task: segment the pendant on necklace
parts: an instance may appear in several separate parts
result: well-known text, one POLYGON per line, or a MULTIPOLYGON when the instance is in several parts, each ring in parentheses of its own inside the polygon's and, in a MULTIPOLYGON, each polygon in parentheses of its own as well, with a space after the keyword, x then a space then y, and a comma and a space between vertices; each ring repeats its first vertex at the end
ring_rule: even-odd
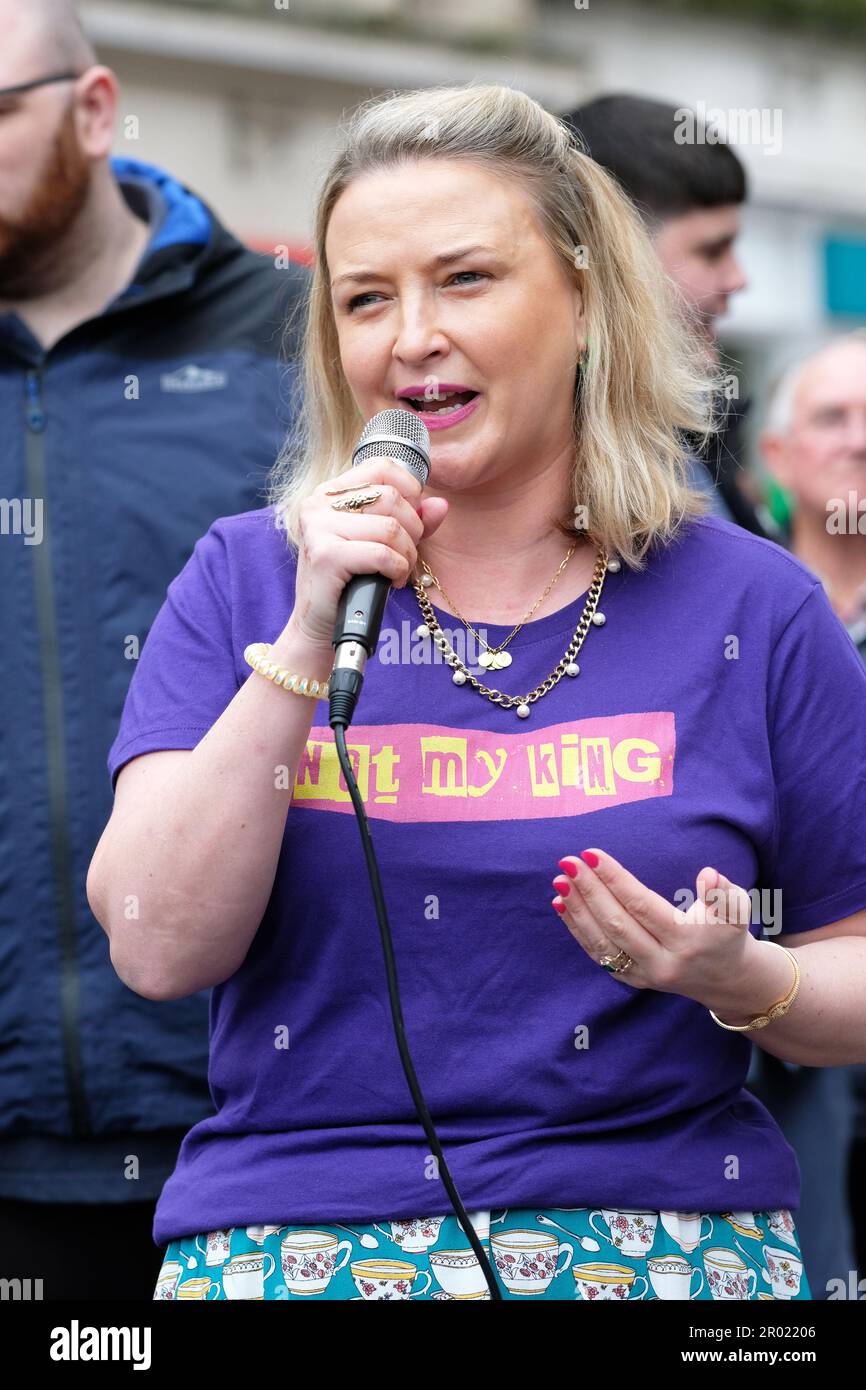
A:
POLYGON ((512 664, 512 658, 509 652, 503 651, 499 652, 485 651, 480 654, 478 664, 486 669, 497 671, 509 666, 512 664))

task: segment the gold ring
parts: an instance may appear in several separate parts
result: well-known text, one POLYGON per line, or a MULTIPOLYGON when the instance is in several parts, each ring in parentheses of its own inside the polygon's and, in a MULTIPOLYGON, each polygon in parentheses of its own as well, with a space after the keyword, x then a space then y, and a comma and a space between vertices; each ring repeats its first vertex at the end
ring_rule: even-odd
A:
POLYGON ((358 511, 378 501, 382 495, 382 491, 373 491, 366 493, 355 493, 331 503, 332 509, 340 511, 358 511))
POLYGON ((623 973, 629 969, 635 962, 624 950, 620 950, 616 956, 603 956, 598 963, 610 973, 623 973))

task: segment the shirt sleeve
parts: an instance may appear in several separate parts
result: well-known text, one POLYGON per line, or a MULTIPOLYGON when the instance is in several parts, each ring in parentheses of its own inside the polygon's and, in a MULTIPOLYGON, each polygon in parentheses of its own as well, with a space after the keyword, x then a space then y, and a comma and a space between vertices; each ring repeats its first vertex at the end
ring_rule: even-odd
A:
POLYGON ((173 749, 193 749, 225 710, 239 688, 233 652, 228 559, 219 520, 196 543, 188 562, 168 587, 166 597, 145 640, 126 697, 118 731, 108 755, 108 767, 113 789, 119 772, 125 763, 143 753, 173 749))
POLYGON ((809 931, 866 909, 866 668, 845 628, 833 610, 822 584, 817 581, 785 628, 771 657, 768 685, 768 728, 776 794, 776 818, 769 883, 780 892, 782 934, 809 931))

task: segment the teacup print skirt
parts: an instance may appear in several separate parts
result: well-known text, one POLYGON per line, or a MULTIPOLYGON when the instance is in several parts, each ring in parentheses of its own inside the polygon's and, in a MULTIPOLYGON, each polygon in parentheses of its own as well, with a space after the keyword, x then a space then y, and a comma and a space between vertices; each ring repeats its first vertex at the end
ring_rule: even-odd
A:
MULTIPOLYGON (((552 1209, 518 1208, 469 1213, 473 1227, 496 1272, 504 1299, 601 1300, 811 1300, 792 1213, 786 1209, 755 1212, 691 1213, 582 1208, 552 1209)), ((172 1239, 166 1250, 154 1294, 155 1300, 465 1300, 491 1297, 480 1265, 454 1214, 423 1218, 326 1225, 251 1225, 172 1239)))

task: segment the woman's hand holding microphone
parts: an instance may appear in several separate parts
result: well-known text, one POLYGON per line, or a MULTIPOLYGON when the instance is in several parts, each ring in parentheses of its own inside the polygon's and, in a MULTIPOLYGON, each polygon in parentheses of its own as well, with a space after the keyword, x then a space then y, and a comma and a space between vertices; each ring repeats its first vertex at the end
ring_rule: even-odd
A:
POLYGON ((438 497, 422 498, 422 485, 417 477, 392 459, 383 456, 349 468, 346 472, 319 485, 304 503, 300 515, 301 542, 298 557, 294 610, 272 654, 276 661, 283 638, 305 644, 312 659, 325 666, 335 657, 332 642, 339 603, 346 584, 356 575, 381 573, 397 588, 406 584, 417 561, 417 545, 436 531, 447 513, 448 501, 438 497), (361 511, 335 510, 332 504, 339 496, 376 491, 381 495, 361 511))

